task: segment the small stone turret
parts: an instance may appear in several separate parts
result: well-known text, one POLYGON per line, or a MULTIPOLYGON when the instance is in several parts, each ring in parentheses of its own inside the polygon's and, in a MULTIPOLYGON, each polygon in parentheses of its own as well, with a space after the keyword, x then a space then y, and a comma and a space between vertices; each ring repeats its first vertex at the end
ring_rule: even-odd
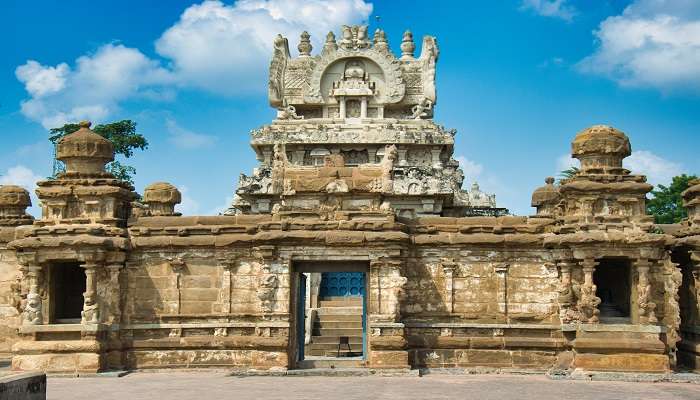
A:
POLYGON ((684 207, 687 209, 688 215, 688 220, 690 224, 700 226, 700 179, 694 179, 689 182, 689 188, 682 193, 684 207))
POLYGON ((26 213, 26 208, 32 205, 28 191, 20 186, 10 185, 4 185, 0 187, 0 224, 5 226, 12 225, 14 226, 26 224, 31 224, 33 220, 32 216, 26 213))
POLYGON ((148 205, 149 214, 152 216, 170 216, 181 215, 174 211, 175 205, 181 203, 181 192, 172 184, 165 182, 156 182, 146 187, 144 193, 143 202, 148 205))
POLYGON ((536 208, 538 216, 555 216, 556 207, 560 200, 561 196, 558 189, 554 184, 555 180, 552 176, 545 179, 545 185, 536 189, 533 193, 532 196, 531 206, 536 208))
POLYGON ((91 123, 87 121, 81 121, 79 130, 64 137, 57 145, 57 159, 65 163, 67 174, 98 175, 104 172, 105 166, 108 162, 114 160, 114 146, 110 141, 90 130, 91 123))
POLYGON ((631 155, 631 146, 628 137, 621 131, 606 125, 594 125, 578 133, 572 143, 572 157, 581 161, 581 171, 585 173, 616 174, 621 174, 624 170, 622 166, 623 159, 631 155))

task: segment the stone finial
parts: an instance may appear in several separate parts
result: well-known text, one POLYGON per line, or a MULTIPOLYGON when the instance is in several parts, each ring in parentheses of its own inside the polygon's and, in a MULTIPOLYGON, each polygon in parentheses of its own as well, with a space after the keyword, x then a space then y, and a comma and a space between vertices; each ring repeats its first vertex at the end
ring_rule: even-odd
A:
POLYGON ((114 146, 110 141, 90 130, 91 123, 87 121, 82 121, 79 123, 80 129, 62 138, 57 147, 57 159, 65 163, 66 169, 66 173, 97 174, 104 172, 106 163, 114 160, 114 146))
POLYGON ((388 50, 388 43, 385 32, 384 31, 380 29, 376 29, 375 32, 373 40, 373 46, 376 50, 381 51, 383 52, 388 50))
POLYGON ((11 185, 2 185, 0 188, 0 220, 4 220, 6 222, 11 221, 18 224, 25 222, 31 223, 32 217, 26 213, 26 208, 32 205, 29 193, 27 190, 19 186, 11 185))
POLYGON ((628 137, 621 131, 606 125, 595 125, 578 133, 572 143, 572 156, 581 161, 581 171, 585 173, 605 173, 620 174, 624 170, 622 166, 623 159, 631 155, 631 146, 628 137))
POLYGON ((401 59, 403 60, 414 59, 414 52, 416 47, 413 39, 413 35, 410 30, 406 30, 403 35, 402 42, 400 47, 402 52, 401 59))
POLYGON ((310 39, 310 35, 307 31, 303 31, 300 36, 300 42, 297 47, 301 57, 309 57, 313 48, 310 39))
POLYGON ((687 209, 689 222, 695 225, 700 225, 700 179, 694 179, 689 182, 689 187, 682 194, 683 202, 683 206, 687 209))
POLYGON ((173 185, 166 182, 156 182, 146 187, 144 193, 143 202, 148 206, 150 216, 169 216, 180 215, 174 212, 175 205, 181 203, 181 192, 173 185))
POLYGON ((338 49, 338 44, 337 46, 335 34, 331 31, 330 30, 326 36, 326 39, 323 48, 323 53, 327 53, 334 52, 338 49))
POLYGON ((556 206, 560 198, 560 193, 558 189, 554 184, 555 181, 553 177, 547 177, 545 180, 545 185, 536 189, 533 193, 532 197, 531 206, 537 208, 537 215, 553 215, 556 206))

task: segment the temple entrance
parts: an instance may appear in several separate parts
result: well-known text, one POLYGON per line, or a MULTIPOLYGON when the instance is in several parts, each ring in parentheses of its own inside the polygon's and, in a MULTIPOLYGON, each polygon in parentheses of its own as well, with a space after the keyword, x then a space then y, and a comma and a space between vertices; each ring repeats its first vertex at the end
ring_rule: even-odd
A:
POLYGON ((58 263, 50 266, 50 313, 49 315, 50 323, 58 324, 63 323, 80 323, 84 300, 83 294, 86 290, 86 276, 85 271, 79 263, 58 263))
POLYGON ((599 306, 601 322, 618 323, 629 323, 631 314, 630 310, 631 296, 631 281, 630 264, 628 260, 624 259, 602 259, 596 268, 593 277, 594 282, 596 286, 596 296, 602 300, 599 306))
POLYGON ((330 262, 331 263, 305 262, 297 266, 298 280, 296 317, 297 367, 304 368, 360 367, 366 357, 366 299, 368 266, 364 263, 330 262))

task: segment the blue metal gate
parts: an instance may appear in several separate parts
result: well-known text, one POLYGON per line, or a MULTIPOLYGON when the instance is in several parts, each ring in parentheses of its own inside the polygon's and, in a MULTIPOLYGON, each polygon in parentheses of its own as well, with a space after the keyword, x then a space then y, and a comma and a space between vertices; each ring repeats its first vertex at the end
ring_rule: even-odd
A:
POLYGON ((365 292, 365 285, 364 278, 365 274, 362 272, 323 272, 322 277, 320 291, 320 296, 325 297, 363 296, 365 292))

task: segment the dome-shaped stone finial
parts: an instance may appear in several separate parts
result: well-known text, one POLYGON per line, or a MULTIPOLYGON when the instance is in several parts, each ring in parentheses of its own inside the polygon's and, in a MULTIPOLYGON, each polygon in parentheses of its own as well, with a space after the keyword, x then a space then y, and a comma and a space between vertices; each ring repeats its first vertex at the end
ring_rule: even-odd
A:
POLYGON ((537 215, 554 215, 556 206, 560 198, 560 193, 558 189, 554 184, 555 180, 552 176, 545 179, 545 185, 536 189, 533 193, 532 197, 531 206, 537 208, 537 215))
POLYGON ((324 54, 334 52, 338 49, 338 46, 336 42, 336 37, 334 33, 335 32, 329 31, 327 35, 326 34, 326 39, 322 50, 324 54))
POLYGON ((572 156, 581 161, 581 171, 588 173, 619 174, 624 171, 622 164, 623 159, 631 155, 631 147, 629 139, 623 132, 610 126, 604 125, 595 125, 578 133, 572 143, 572 156))
POLYGON ((173 185, 166 182, 156 182, 146 187, 144 191, 143 202, 147 205, 151 216, 169 216, 180 215, 174 212, 175 205, 181 203, 181 192, 173 185))
POLYGON ((114 159, 114 146, 110 141, 90 130, 91 123, 88 121, 82 121, 79 123, 80 129, 62 138, 57 146, 57 159, 65 163, 66 167, 66 173, 77 173, 89 175, 102 173, 106 164, 114 159))
POLYGON ((301 57, 309 57, 313 48, 310 39, 310 35, 307 31, 303 31, 300 36, 300 42, 297 47, 301 57))
POLYGON ((388 51, 389 45, 386 37, 386 33, 378 27, 375 31, 373 41, 373 47, 378 51, 384 52, 388 51))
POLYGON ((0 188, 0 220, 9 220, 16 221, 25 220, 29 223, 31 223, 32 217, 26 213, 26 208, 32 205, 29 193, 27 190, 19 186, 13 185, 2 185, 0 188))
POLYGON ((413 35, 410 30, 406 30, 403 35, 402 42, 400 46, 402 53, 401 60, 411 59, 415 58, 414 57, 414 52, 416 47, 413 39, 413 35))

